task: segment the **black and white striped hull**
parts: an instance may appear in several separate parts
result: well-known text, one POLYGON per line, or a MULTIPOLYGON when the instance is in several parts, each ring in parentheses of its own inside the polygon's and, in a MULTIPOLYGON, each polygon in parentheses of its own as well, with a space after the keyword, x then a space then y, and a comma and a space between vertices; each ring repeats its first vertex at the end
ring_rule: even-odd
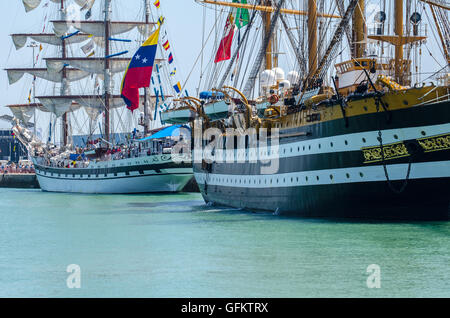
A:
POLYGON ((300 128, 281 130, 281 135, 298 135, 280 139, 279 150, 252 149, 237 152, 236 157, 242 163, 213 163, 207 172, 200 163, 194 164, 194 174, 205 201, 221 205, 254 210, 277 211, 281 214, 292 214, 310 217, 339 217, 409 219, 448 219, 450 198, 450 102, 443 102, 428 106, 392 111, 392 119, 388 123, 385 113, 366 115, 349 118, 349 126, 345 127, 343 120, 330 121, 300 128), (364 151, 378 148, 380 144, 377 138, 380 130, 384 147, 403 145, 408 149, 407 154, 397 152, 383 160, 369 157, 364 151), (279 168, 276 174, 263 174, 260 159, 268 156, 279 160, 279 168), (396 192, 406 184, 401 194, 396 192))
POLYGON ((193 171, 191 161, 184 163, 174 163, 168 154, 162 156, 142 157, 94 163, 88 168, 57 168, 40 165, 35 161, 35 168, 38 181, 42 190, 52 192, 107 194, 154 193, 165 192, 178 192, 183 189, 193 176, 193 171))

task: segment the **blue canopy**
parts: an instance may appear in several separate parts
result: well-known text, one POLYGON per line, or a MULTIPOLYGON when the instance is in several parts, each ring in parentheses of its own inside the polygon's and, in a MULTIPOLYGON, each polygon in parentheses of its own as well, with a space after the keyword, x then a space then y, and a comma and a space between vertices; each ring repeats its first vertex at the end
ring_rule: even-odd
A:
POLYGON ((221 92, 203 91, 205 92, 201 92, 199 96, 201 100, 202 99, 222 99, 224 98, 224 94, 221 92))
POLYGON ((70 160, 75 161, 79 159, 79 158, 84 159, 85 159, 85 155, 84 153, 82 154, 70 154, 70 160))
POLYGON ((140 141, 145 141, 153 139, 163 138, 167 137, 178 136, 180 135, 180 128, 185 128, 189 130, 191 129, 187 126, 183 125, 174 125, 163 129, 156 133, 148 137, 141 139, 137 140, 140 141))

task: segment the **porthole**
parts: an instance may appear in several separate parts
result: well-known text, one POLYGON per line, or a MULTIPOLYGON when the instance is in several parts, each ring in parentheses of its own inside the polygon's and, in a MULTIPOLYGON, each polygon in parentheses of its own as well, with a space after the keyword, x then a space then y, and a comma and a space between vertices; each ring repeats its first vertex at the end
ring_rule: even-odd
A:
POLYGON ((364 176, 362 172, 359 173, 359 174, 361 178, 364 176))
POLYGON ((334 143, 333 145, 333 142, 330 142, 330 146, 333 147, 334 143))
POLYGON ((306 175, 305 180, 308 181, 308 176, 307 177, 306 175))
POLYGON ((367 106, 365 106, 363 107, 364 111, 368 111, 368 110, 367 106))
POLYGON ((330 179, 333 180, 333 175, 330 175, 330 179))
POLYGON ((309 144, 308 149, 311 150, 311 145, 310 146, 309 144))
POLYGON ((350 177, 349 173, 346 173, 346 177, 349 178, 350 178, 350 177))
POLYGON ((362 138, 363 143, 366 143, 366 139, 364 138, 362 138))
POLYGON ((317 181, 319 181, 319 176, 316 176, 317 181))
POLYGON ((394 139, 398 139, 398 135, 394 134, 394 139))
POLYGON ((345 145, 348 145, 348 141, 346 139, 345 141, 345 145))
POLYGON ((426 134, 426 132, 425 131, 421 131, 421 133, 424 137, 426 134))

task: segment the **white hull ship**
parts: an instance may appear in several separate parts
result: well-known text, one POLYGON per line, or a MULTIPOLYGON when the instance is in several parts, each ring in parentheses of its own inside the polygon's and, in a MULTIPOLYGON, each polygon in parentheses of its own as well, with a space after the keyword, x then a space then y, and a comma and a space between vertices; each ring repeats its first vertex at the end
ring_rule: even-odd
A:
MULTIPOLYGON (((155 58, 155 67, 158 71, 159 87, 154 89, 156 95, 150 96, 150 88, 145 88, 145 93, 140 99, 144 101, 138 108, 142 112, 139 122, 144 128, 143 138, 138 140, 137 136, 118 143, 114 138, 112 116, 116 121, 121 107, 125 108, 125 103, 120 95, 113 93, 118 88, 114 80, 114 76, 119 76, 126 70, 131 58, 120 57, 128 52, 111 53, 114 44, 132 43, 131 39, 117 37, 130 31, 137 30, 141 43, 153 32, 156 23, 150 22, 151 13, 149 0, 142 1, 145 15, 143 22, 112 21, 111 0, 53 0, 44 7, 54 6, 60 13, 60 20, 51 21, 55 33, 29 34, 13 34, 12 38, 17 49, 24 47, 29 38, 40 43, 39 55, 42 50, 42 44, 57 47, 61 53, 61 57, 45 59, 47 68, 13 68, 7 69, 10 85, 22 78, 24 74, 30 74, 34 77, 33 86, 33 99, 39 100, 31 103, 31 90, 28 104, 9 105, 16 118, 13 132, 27 146, 35 168, 37 178, 42 190, 54 192, 120 194, 135 193, 180 192, 193 177, 193 171, 189 153, 178 157, 176 161, 169 152, 176 140, 170 136, 149 140, 151 117, 156 121, 156 115, 162 103, 166 103, 172 96, 166 93, 172 89, 172 85, 165 86, 164 94, 158 69, 165 65, 164 52, 160 50, 162 58, 155 58), (36 124, 36 111, 51 114, 49 136, 55 138, 57 121, 61 123, 60 128, 61 139, 58 146, 49 142, 45 143, 36 138, 35 133, 24 128, 34 114, 36 124), (85 149, 77 148, 71 144, 71 132, 78 113, 85 110, 89 128, 85 149), (60 90, 60 96, 36 96, 36 78, 55 83, 55 88, 60 90), (72 82, 96 78, 93 89, 97 95, 72 94, 72 82), (69 46, 80 45, 87 57, 69 57, 69 46), (99 122, 101 138, 96 139, 96 146, 88 146, 88 141, 92 141, 98 119, 102 119, 102 128, 99 122), (86 14, 86 21, 76 20, 68 16, 68 8, 86 14), (91 17, 94 11, 100 12, 100 20, 91 21, 91 17)), ((38 8, 42 1, 23 0, 27 12, 38 8)), ((33 50, 33 62, 37 59, 33 50)), ((120 124, 127 119, 119 118, 120 124)))
POLYGON ((42 190, 52 192, 63 192, 103 194, 127 194, 169 192, 180 192, 192 178, 193 174, 190 160, 187 160, 186 164, 175 164, 171 159, 170 155, 155 155, 136 158, 116 160, 113 162, 103 162, 93 163, 84 168, 51 168, 44 163, 40 164, 42 158, 33 158, 37 178, 42 190))

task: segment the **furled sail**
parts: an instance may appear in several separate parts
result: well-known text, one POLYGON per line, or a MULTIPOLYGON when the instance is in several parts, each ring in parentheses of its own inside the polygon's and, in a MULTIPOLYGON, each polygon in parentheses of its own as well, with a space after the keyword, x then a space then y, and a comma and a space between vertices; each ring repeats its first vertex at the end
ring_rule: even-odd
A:
MULTIPOLYGON (((60 36, 67 34, 71 26, 78 30, 96 37, 105 37, 105 30, 104 21, 73 21, 55 20, 57 21, 52 21, 54 28, 55 33, 60 36)), ((110 31, 111 35, 115 35, 125 33, 130 31, 134 29, 135 27, 145 25, 145 22, 111 22, 111 26, 110 31)))
MULTIPOLYGON (((15 69, 6 69, 10 86, 22 78, 25 73, 30 74, 39 78, 47 80, 52 82, 59 83, 63 80, 63 76, 62 72, 50 72, 46 69, 34 68, 24 68, 20 69, 19 68, 15 69)), ((70 82, 77 81, 88 77, 91 73, 76 69, 70 68, 66 70, 66 79, 70 82)))
MULTIPOLYGON (((61 37, 53 34, 12 34, 11 36, 16 49, 17 50, 21 49, 26 45, 28 38, 29 38, 40 43, 48 44, 58 46, 62 45, 62 41, 61 37)), ((76 35, 69 37, 65 39, 65 45, 69 45, 83 42, 89 39, 90 35, 88 34, 76 34, 76 35)))

